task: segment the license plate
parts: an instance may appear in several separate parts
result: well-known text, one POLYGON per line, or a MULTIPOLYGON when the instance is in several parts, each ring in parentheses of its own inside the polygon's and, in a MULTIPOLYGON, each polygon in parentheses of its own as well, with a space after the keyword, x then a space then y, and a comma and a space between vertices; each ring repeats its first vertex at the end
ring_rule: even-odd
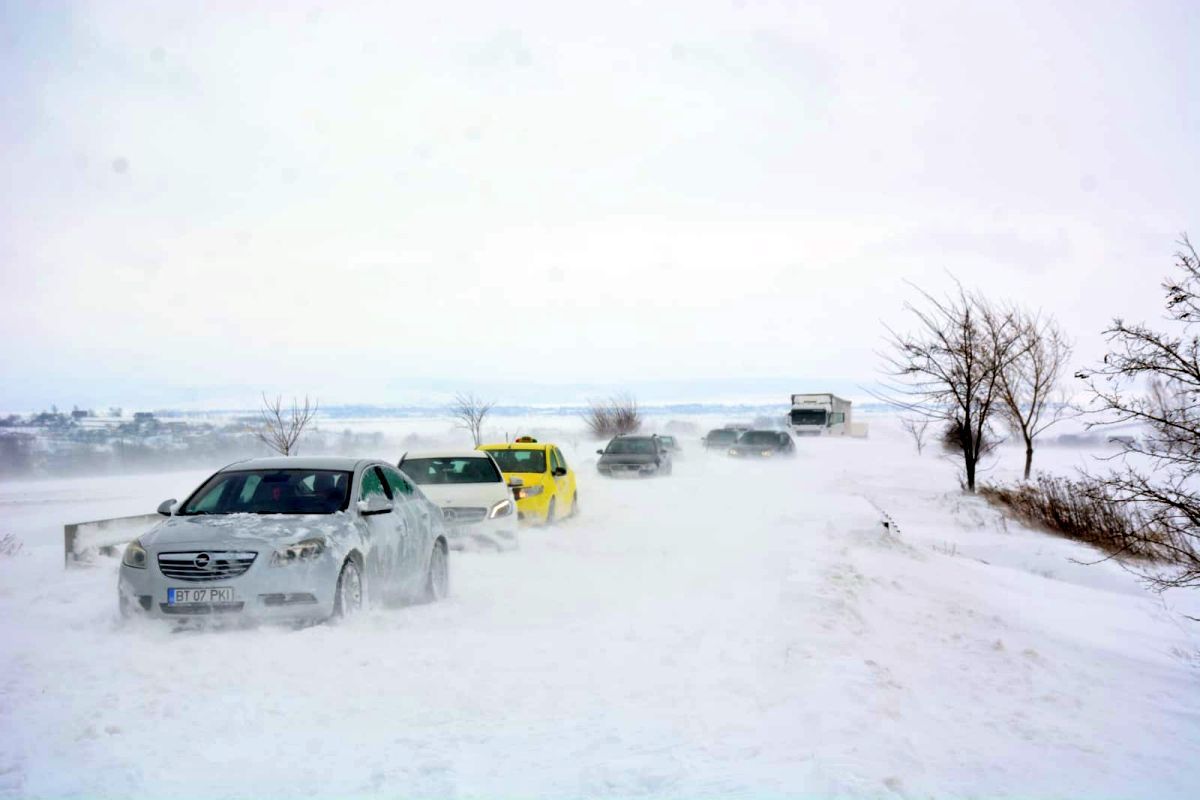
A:
POLYGON ((203 588, 168 588, 168 605, 204 603, 231 602, 235 600, 234 588, 218 587, 207 587, 203 588))

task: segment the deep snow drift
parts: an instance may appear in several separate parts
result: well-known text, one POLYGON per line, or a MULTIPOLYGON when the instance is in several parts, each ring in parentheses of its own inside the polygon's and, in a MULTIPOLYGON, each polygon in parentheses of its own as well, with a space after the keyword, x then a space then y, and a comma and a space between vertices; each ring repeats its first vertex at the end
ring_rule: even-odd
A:
MULTIPOLYGON (((452 554, 452 599, 438 605, 377 610, 342 626, 173 633, 158 624, 121 625, 115 611, 116 561, 64 572, 60 547, 63 522, 148 510, 166 496, 181 497, 204 477, 196 473, 0 486, 0 532, 20 535, 24 550, 0 564, 0 793, 21 797, 650 796, 735 795, 1193 797, 1200 782, 1200 636, 1179 610, 1200 616, 1195 597, 1149 595, 1119 566, 1073 564, 1098 557, 1086 548, 1005 523, 981 502, 956 493, 952 466, 930 454, 919 458, 895 431, 876 423, 870 440, 801 440, 792 462, 740 463, 692 448, 669 478, 644 481, 600 480, 585 442, 575 456, 583 515, 549 530, 526 530, 518 552, 452 554)), ((1042 462, 1075 460, 1076 453, 1046 451, 1042 462)))

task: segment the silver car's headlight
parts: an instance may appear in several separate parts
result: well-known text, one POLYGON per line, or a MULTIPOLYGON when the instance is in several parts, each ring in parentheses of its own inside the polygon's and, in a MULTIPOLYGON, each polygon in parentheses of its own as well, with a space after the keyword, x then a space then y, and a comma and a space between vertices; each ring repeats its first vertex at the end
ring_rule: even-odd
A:
POLYGON ((124 552, 122 560, 122 564, 129 567, 141 569, 145 569, 147 565, 147 553, 139 541, 135 540, 129 543, 124 552))
POLYGON ((513 501, 505 499, 492 506, 488 515, 489 520, 508 516, 513 513, 513 501))
POLYGON ((271 562, 273 566, 280 566, 314 560, 322 554, 326 547, 325 539, 317 537, 300 541, 277 550, 273 553, 271 562))

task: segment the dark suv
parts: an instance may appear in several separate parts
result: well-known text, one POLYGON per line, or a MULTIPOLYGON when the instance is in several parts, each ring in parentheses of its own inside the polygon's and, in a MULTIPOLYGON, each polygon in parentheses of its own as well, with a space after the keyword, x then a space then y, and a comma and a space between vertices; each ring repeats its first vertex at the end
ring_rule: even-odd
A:
POLYGON ((672 470, 672 456, 658 436, 619 435, 611 440, 605 449, 596 451, 601 456, 596 465, 599 473, 608 476, 618 476, 623 475, 634 476, 669 475, 672 470))

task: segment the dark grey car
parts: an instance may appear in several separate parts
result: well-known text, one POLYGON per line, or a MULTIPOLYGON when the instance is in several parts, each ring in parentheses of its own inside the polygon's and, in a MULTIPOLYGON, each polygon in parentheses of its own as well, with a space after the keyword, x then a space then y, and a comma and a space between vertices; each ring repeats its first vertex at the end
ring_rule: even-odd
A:
POLYGON ((786 432, 770 430, 751 430, 742 434, 735 443, 731 445, 728 451, 730 456, 739 457, 765 458, 776 457, 790 457, 795 455, 795 446, 792 437, 786 432))
POLYGON ((669 475, 672 470, 672 455, 657 436, 638 436, 624 435, 613 438, 605 449, 596 451, 601 457, 597 464, 597 469, 600 474, 610 476, 634 476, 669 475))

